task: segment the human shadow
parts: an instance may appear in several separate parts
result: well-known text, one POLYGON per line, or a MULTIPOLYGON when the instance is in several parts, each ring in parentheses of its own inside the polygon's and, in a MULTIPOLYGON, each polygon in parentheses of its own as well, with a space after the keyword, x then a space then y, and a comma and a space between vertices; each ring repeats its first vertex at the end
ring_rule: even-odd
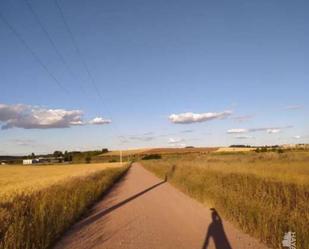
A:
POLYGON ((212 223, 209 225, 206 237, 205 238, 204 243, 202 249, 207 249, 208 247, 210 238, 212 237, 216 249, 232 249, 232 248, 226 236, 222 222, 221 218, 216 210, 217 209, 212 208, 210 209, 211 211, 212 223))
POLYGON ((139 197, 156 188, 165 183, 167 181, 162 181, 158 183, 136 194, 114 205, 98 213, 79 223, 79 227, 83 227, 88 225, 99 219, 104 216, 113 211, 133 200, 139 197))

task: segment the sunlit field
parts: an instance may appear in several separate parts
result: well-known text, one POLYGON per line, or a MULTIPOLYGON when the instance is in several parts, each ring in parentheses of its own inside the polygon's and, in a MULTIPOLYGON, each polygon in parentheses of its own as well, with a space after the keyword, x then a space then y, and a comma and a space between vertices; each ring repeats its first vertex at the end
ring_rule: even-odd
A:
POLYGON ((0 166, 0 187, 1 191, 0 200, 0 249, 37 249, 50 248, 58 237, 80 218, 82 214, 110 188, 116 180, 124 174, 128 168, 127 163, 122 167, 118 164, 84 164, 86 165, 46 166, 0 166))
POLYGON ((219 210, 224 216, 246 232, 263 241, 273 248, 281 248, 281 240, 286 231, 296 231, 298 248, 306 248, 309 244, 309 233, 308 229, 309 219, 309 152, 286 152, 282 153, 274 152, 261 153, 251 152, 244 153, 212 153, 208 155, 184 155, 164 156, 159 160, 142 161, 143 166, 162 178, 168 177, 168 181, 184 192, 208 206, 214 207, 219 210))
POLYGON ((101 163, 99 164, 77 164, 59 165, 37 166, 11 165, 0 166, 0 197, 7 196, 12 196, 14 192, 28 192, 40 189, 40 188, 48 186, 63 180, 67 180, 74 177, 83 176, 112 167, 120 167, 120 163, 101 163))

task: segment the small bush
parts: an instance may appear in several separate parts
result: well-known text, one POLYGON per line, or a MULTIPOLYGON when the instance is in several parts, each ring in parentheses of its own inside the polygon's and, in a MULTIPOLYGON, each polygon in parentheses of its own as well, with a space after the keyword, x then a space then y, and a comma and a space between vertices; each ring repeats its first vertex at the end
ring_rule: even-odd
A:
POLYGON ((92 157, 88 156, 85 158, 85 162, 89 164, 90 162, 91 164, 91 158, 92 157))
POLYGON ((161 155, 157 154, 150 154, 152 155, 147 155, 142 158, 142 160, 157 160, 162 158, 161 155))

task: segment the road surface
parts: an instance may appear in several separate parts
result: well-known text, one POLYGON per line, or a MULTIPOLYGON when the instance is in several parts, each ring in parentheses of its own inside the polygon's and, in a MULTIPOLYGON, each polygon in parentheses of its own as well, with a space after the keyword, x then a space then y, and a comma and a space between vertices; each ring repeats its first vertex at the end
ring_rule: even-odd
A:
POLYGON ((256 240, 237 229, 228 222, 221 220, 219 215, 215 210, 211 210, 177 190, 168 183, 161 180, 146 170, 140 164, 135 163, 123 179, 118 182, 113 188, 90 212, 85 218, 75 225, 63 237, 56 245, 55 249, 156 249, 261 249, 268 248, 256 240))

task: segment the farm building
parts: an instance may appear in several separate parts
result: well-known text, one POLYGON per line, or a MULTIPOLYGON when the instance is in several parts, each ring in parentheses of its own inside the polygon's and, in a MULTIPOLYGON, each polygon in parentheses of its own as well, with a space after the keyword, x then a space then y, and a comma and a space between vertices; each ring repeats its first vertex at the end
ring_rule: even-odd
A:
POLYGON ((24 159, 23 161, 23 165, 42 164, 55 163, 62 163, 64 159, 62 158, 64 157, 39 157, 41 158, 31 159, 24 159))
POLYGON ((37 159, 24 159, 23 162, 24 165, 29 165, 38 163, 40 161, 37 159))

